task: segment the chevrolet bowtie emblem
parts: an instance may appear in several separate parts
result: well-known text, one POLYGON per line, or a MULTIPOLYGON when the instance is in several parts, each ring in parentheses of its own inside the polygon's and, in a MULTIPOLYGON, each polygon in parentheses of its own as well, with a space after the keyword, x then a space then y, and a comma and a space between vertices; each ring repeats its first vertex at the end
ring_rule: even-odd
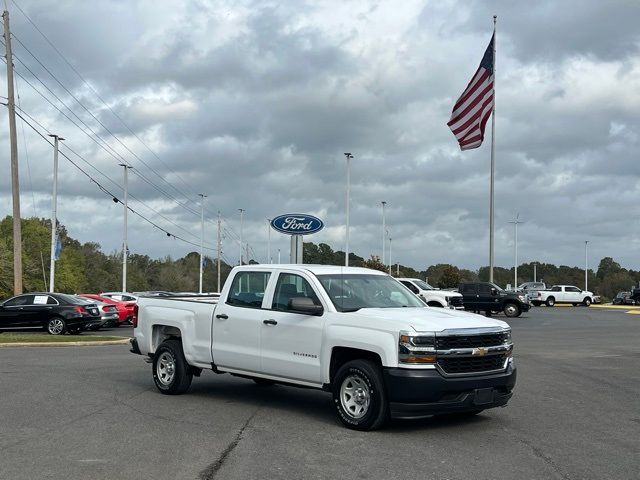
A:
POLYGON ((472 356, 483 356, 487 354, 488 353, 488 349, 483 347, 478 347, 480 348, 474 348, 472 351, 472 356))

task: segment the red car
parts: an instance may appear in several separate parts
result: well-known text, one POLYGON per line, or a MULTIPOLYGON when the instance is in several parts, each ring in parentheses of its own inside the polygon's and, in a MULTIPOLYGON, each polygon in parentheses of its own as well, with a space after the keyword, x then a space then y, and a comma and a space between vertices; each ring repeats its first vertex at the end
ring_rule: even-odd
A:
POLYGON ((79 294, 79 296, 99 301, 116 306, 119 316, 118 326, 125 324, 133 324, 134 317, 136 315, 134 310, 136 303, 135 301, 119 301, 112 298, 103 296, 96 294, 79 294))

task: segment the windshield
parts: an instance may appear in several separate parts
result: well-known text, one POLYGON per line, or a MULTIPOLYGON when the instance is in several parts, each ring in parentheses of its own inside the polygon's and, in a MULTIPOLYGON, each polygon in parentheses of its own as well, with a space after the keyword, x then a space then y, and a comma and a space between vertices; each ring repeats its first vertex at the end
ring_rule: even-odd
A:
POLYGON ((356 311, 362 308, 387 308, 410 307, 426 307, 413 293, 400 283, 391 277, 384 275, 352 274, 335 274, 333 275, 317 275, 318 279, 329 296, 336 309, 341 312, 347 312, 356 311))
POLYGON ((493 283, 490 283, 490 285, 498 291, 504 291, 501 287, 493 283))
POLYGON ((425 290, 436 290, 436 289, 427 283, 421 280, 415 280, 413 281, 420 289, 425 290))

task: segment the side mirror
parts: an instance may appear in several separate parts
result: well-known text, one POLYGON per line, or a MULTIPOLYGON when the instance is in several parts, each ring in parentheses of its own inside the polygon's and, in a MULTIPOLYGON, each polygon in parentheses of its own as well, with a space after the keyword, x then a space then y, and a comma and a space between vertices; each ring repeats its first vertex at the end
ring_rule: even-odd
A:
POLYGON ((498 294, 496 293, 498 293, 496 288, 491 288, 491 295, 494 296, 498 294))
POLYGON ((307 297, 294 297, 289 300, 288 305, 289 310, 293 312, 298 313, 309 315, 320 316, 322 315, 324 310, 321 305, 315 305, 312 299, 307 297))

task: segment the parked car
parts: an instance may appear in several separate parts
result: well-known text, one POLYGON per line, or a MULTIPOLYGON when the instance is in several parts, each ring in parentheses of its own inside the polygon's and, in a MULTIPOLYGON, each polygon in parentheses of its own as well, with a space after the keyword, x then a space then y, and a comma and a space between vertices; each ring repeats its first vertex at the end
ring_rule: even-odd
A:
POLYGON ((139 314, 130 351, 151 360, 153 381, 161 394, 174 395, 185 393, 204 368, 251 379, 260 385, 282 383, 332 392, 334 408, 338 418, 347 428, 369 430, 381 428, 389 417, 414 419, 433 415, 454 413, 472 415, 486 409, 505 406, 512 396, 517 376, 510 327, 504 322, 454 310, 429 308, 399 282, 382 272, 355 267, 265 264, 235 267, 231 272, 218 300, 212 297, 209 303, 171 297, 140 297, 139 314))
POLYGON ((16 296, 7 300, 0 305, 0 330, 6 331, 13 330, 45 330, 52 335, 60 335, 65 333, 78 334, 89 328, 100 325, 102 321, 98 307, 95 303, 88 303, 73 295, 54 293, 31 293, 16 296))
POLYGON ((629 291, 622 291, 624 292, 619 292, 613 299, 612 301, 613 305, 635 305, 636 301, 632 298, 632 293, 629 291))
POLYGON ((135 313, 135 309, 136 301, 122 301, 109 297, 97 294, 79 294, 79 296, 110 304, 115 306, 119 315, 118 321, 113 325, 117 327, 124 324, 133 324, 135 313))
POLYGON ((408 288, 429 306, 436 307, 448 307, 458 309, 463 309, 463 299, 461 294, 446 290, 439 290, 433 287, 426 282, 422 280, 414 278, 398 278, 396 279, 408 288))
POLYGON ((137 302, 138 298, 137 295, 125 292, 104 292, 99 295, 106 297, 111 298, 118 301, 130 301, 137 302))
POLYGON ((101 316, 101 324, 90 327, 90 330, 96 331, 102 328, 117 326, 119 319, 117 308, 112 304, 93 299, 89 299, 79 295, 76 295, 80 302, 84 302, 87 304, 96 304, 101 316))
POLYGON ((518 287, 516 291, 526 294, 530 302, 536 300, 538 292, 548 289, 544 282, 525 282, 518 287))
POLYGON ((535 305, 540 305, 544 302, 547 306, 552 307, 557 303, 565 303, 572 304, 575 306, 581 304, 588 307, 593 303, 594 294, 589 291, 584 291, 576 286, 566 285, 554 285, 548 290, 538 292, 538 296, 534 302, 535 305))
POLYGON ((508 317, 517 317, 530 309, 530 302, 525 294, 504 290, 500 287, 490 282, 467 282, 460 285, 459 290, 463 297, 463 301, 465 310, 480 312, 485 312, 488 316, 492 313, 502 312, 508 317))

